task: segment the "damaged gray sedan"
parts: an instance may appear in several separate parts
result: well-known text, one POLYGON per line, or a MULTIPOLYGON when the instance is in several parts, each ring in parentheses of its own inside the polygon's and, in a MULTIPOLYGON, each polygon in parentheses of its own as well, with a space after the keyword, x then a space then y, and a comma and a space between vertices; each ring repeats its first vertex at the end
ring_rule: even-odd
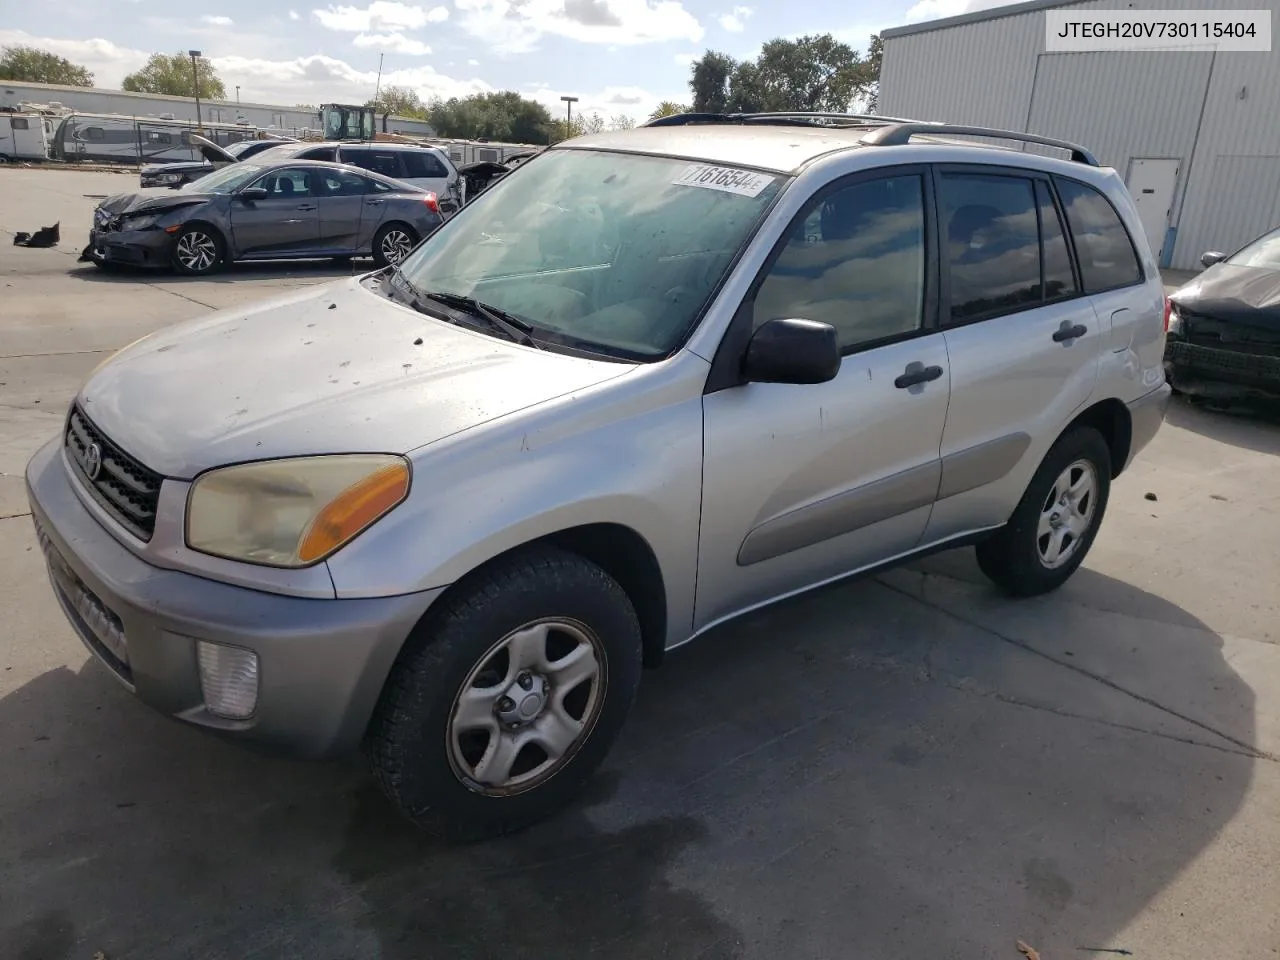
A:
POLYGON ((235 261, 371 256, 379 267, 398 262, 443 221, 436 194, 362 169, 329 162, 288 160, 271 163, 239 162, 177 189, 143 190, 107 198, 95 209, 89 242, 80 258, 105 268, 117 265, 172 269, 187 275, 205 275, 235 261))

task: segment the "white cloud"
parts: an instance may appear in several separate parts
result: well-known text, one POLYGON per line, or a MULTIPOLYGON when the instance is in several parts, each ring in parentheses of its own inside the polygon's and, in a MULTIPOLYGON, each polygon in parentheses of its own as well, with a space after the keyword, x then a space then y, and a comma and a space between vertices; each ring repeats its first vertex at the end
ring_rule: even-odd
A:
POLYGON ((680 0, 454 0, 464 29, 500 52, 515 53, 532 51, 542 36, 550 34, 588 43, 613 44, 623 46, 677 40, 701 41, 705 30, 680 0))
MULTIPOLYGON (((377 79, 376 71, 359 70, 341 60, 321 55, 312 55, 288 60, 273 60, 232 56, 212 58, 212 63, 227 86, 240 85, 245 99, 277 104, 334 102, 361 103, 372 97, 377 79)), ((492 91, 492 86, 478 79, 460 80, 439 73, 428 65, 383 73, 381 80, 383 87, 391 85, 412 88, 425 100, 438 96, 445 98, 492 91)))
POLYGON ((219 15, 204 15, 200 17, 200 22, 208 25, 220 27, 228 27, 233 25, 233 21, 230 17, 219 15))
POLYGON ((469 59, 467 62, 469 66, 479 66, 479 61, 475 59, 469 59))
POLYGON ((300 14, 295 10, 288 10, 288 16, 291 21, 296 21, 300 20, 300 14))
POLYGON ((431 47, 420 41, 410 38, 399 32, 387 34, 359 34, 354 38, 353 43, 357 48, 371 48, 381 52, 389 52, 417 56, 423 56, 431 53, 431 47))
MULTIPOLYGON (((579 96, 579 101, 573 104, 573 116, 588 116, 594 113, 600 115, 607 123, 613 116, 626 115, 638 123, 644 122, 655 107, 664 100, 684 102, 688 92, 672 94, 657 94, 641 87, 615 87, 611 86, 595 92, 572 91, 572 95, 579 96)), ((566 114, 566 104, 560 100, 560 96, 571 91, 549 88, 544 84, 536 84, 524 89, 523 95, 544 105, 554 119, 562 121, 566 114)))
POLYGON ((992 9, 1006 5, 1017 0, 919 0, 904 14, 904 22, 913 23, 958 15, 969 12, 992 9))
POLYGON ((0 29, 0 45, 28 45, 49 51, 84 66, 93 73, 95 86, 104 87, 118 87, 125 75, 142 67, 147 61, 149 55, 144 51, 122 47, 104 39, 73 40, 35 36, 21 30, 0 29))
POLYGON ((731 32, 742 32, 745 28, 745 20, 750 17, 753 12, 751 8, 743 6, 735 6, 732 11, 719 17, 719 23, 724 30, 731 32))
POLYGON ((403 3, 398 0, 374 0, 367 7, 343 6, 330 5, 327 9, 314 9, 312 12, 321 25, 331 30, 347 32, 367 32, 373 30, 389 30, 420 29, 429 23, 442 22, 449 18, 448 7, 438 6, 431 8, 403 3))

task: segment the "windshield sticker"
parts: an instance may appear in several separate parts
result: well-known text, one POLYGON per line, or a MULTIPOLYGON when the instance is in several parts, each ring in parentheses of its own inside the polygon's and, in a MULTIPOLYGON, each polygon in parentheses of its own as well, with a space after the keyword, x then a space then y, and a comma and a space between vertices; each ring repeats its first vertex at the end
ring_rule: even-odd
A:
POLYGON ((745 170, 700 164, 695 164, 686 168, 672 183, 676 185, 706 188, 748 197, 756 197, 767 187, 774 182, 776 177, 745 170))

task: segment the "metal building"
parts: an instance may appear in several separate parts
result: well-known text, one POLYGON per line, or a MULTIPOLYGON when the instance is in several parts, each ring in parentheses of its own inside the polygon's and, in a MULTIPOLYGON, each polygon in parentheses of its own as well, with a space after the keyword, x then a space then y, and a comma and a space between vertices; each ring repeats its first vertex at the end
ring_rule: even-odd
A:
POLYGON ((1179 51, 1046 53, 1045 10, 1067 6, 1081 10, 1270 10, 1275 25, 1280 0, 1159 0, 1035 0, 885 31, 878 111, 886 115, 999 127, 1071 140, 1093 149, 1101 163, 1115 168, 1124 178, 1139 207, 1148 238, 1162 266, 1195 270, 1204 251, 1232 251, 1280 223, 1280 47, 1269 52, 1179 51))

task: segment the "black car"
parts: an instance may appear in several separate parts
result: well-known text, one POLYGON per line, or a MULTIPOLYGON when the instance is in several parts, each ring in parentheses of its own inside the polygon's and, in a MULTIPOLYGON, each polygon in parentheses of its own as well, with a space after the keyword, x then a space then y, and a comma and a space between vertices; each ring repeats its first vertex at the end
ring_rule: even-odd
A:
MULTIPOLYGON (((161 163, 151 164, 143 166, 140 173, 140 184, 141 188, 164 187, 176 188, 205 176, 229 162, 225 158, 202 150, 206 157, 202 161, 161 163)), ((247 159, 272 147, 298 142, 294 138, 277 138, 268 139, 254 139, 238 141, 219 151, 238 161, 247 159)), ((197 136, 192 136, 191 141, 202 146, 207 141, 197 136)))
POLYGON ((347 259, 371 255, 378 267, 399 261, 444 221, 435 193, 351 166, 318 161, 256 159, 233 164, 177 189, 151 189, 109 197, 96 207, 88 244, 80 258, 104 268, 120 265, 173 269, 189 275, 204 275, 232 261, 325 258, 347 259))
POLYGON ((1172 294, 1165 358, 1166 376, 1176 391, 1218 400, 1280 400, 1280 228, 1274 229, 1229 256, 1218 252, 1205 253, 1201 261, 1208 269, 1172 294))

